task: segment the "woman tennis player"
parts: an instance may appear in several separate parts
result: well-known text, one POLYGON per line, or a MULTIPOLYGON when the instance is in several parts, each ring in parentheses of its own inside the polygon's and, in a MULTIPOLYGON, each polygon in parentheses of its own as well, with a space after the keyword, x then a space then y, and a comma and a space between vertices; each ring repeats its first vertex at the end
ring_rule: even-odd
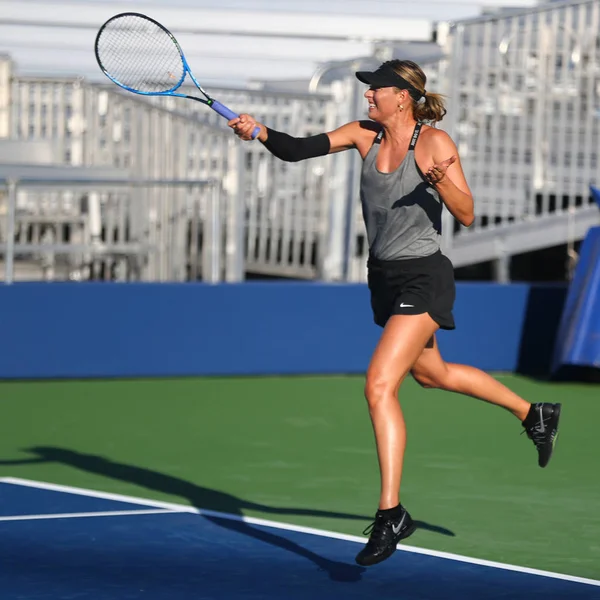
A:
POLYGON ((370 535, 368 542, 355 558, 358 563, 366 566, 382 562, 395 551, 397 543, 414 532, 416 525, 400 501, 400 487, 406 439, 406 427, 398 397, 400 385, 409 373, 423 386, 461 393, 501 406, 518 418, 537 449, 539 466, 546 467, 551 456, 558 429, 560 404, 541 403, 531 404, 482 371, 470 366, 445 362, 439 352, 435 335, 438 329, 454 329, 453 308, 455 289, 453 265, 440 251, 442 206, 446 207, 457 221, 468 227, 474 221, 474 204, 454 142, 445 132, 427 124, 440 122, 446 113, 441 95, 425 92, 426 78, 421 68, 411 61, 386 61, 374 72, 356 72, 357 78, 370 87, 366 92, 369 120, 350 122, 333 131, 304 138, 295 138, 267 127, 244 114, 228 123, 242 140, 250 140, 255 126, 261 127, 258 138, 273 155, 285 161, 297 161, 351 149, 357 150, 363 159, 360 194, 369 245, 368 282, 374 319, 383 331, 366 372, 365 394, 374 431, 381 478, 380 499, 374 522, 364 533, 370 535))

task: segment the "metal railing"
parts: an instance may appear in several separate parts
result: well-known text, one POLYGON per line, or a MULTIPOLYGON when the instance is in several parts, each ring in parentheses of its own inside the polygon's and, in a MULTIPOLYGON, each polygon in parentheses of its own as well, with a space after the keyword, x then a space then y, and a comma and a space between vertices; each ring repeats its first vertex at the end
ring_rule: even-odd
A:
MULTIPOLYGON (((445 59, 424 66, 429 79, 447 96, 449 112, 441 126, 455 139, 475 201, 476 221, 468 230, 458 226, 447 210, 443 215, 443 248, 457 267, 485 261, 496 261, 498 280, 508 279, 508 261, 513 255, 581 239, 589 227, 600 222, 588 186, 598 184, 600 143, 600 0, 573 0, 456 23, 447 38, 445 59)), ((54 144, 58 163, 75 166, 108 166, 127 170, 135 180, 217 180, 220 184, 219 205, 225 279, 240 280, 248 273, 334 280, 365 281, 367 248, 358 195, 360 157, 352 151, 293 164, 274 159, 260 143, 240 143, 217 114, 198 103, 175 98, 145 100, 107 85, 95 85, 76 79, 12 77, 7 110, 5 94, 2 114, 7 115, 11 137, 22 140, 48 140, 54 144)), ((311 135, 364 116, 363 88, 350 73, 323 87, 324 93, 289 93, 266 90, 211 89, 212 93, 235 111, 251 113, 267 125, 297 136, 311 135)), ((149 190, 136 218, 143 222, 153 215, 161 224, 170 218, 156 191, 149 190)), ((142 278, 157 278, 163 272, 156 266, 143 271, 142 278)))
POLYGON ((0 177, 0 190, 5 190, 5 198, 0 193, 0 205, 4 218, 0 219, 0 254, 4 255, 4 281, 11 284, 15 279, 15 260, 29 267, 28 274, 37 273, 33 278, 82 280, 96 279, 125 281, 182 281, 200 279, 213 283, 233 276, 225 272, 225 246, 220 182, 213 180, 151 180, 94 176, 89 173, 81 176, 76 169, 46 174, 38 166, 36 173, 0 177), (153 210, 148 211, 148 198, 153 195, 153 210))
MULTIPOLYGON (((451 102, 448 127, 460 151, 466 176, 476 201, 476 221, 469 229, 459 229, 447 237, 449 253, 457 265, 468 264, 476 256, 480 261, 497 259, 502 263, 500 277, 506 279, 506 261, 513 255, 580 239, 589 227, 598 223, 598 214, 590 195, 589 186, 597 184, 600 147, 600 57, 599 50, 600 2, 596 0, 544 4, 530 9, 457 23, 452 33, 449 51, 448 92, 451 102)), ((446 231, 454 225, 446 220, 446 231)))
MULTIPOLYGON (((64 165, 109 166, 126 169, 139 179, 204 179, 210 177, 222 182, 223 235, 227 235, 226 250, 227 272, 239 280, 244 277, 242 263, 249 272, 309 278, 324 276, 320 259, 328 242, 330 194, 329 162, 321 160, 298 164, 288 164, 277 161, 259 143, 245 144, 237 140, 217 114, 198 103, 174 98, 156 98, 149 101, 123 92, 110 85, 93 85, 80 80, 39 79, 23 77, 13 80, 12 136, 22 140, 49 140, 54 144, 56 155, 64 165)), ((251 112, 272 126, 301 135, 334 127, 338 115, 328 95, 292 94, 236 90, 215 90, 216 94, 233 109, 251 112)), ((151 194, 147 210, 153 210, 151 194)))

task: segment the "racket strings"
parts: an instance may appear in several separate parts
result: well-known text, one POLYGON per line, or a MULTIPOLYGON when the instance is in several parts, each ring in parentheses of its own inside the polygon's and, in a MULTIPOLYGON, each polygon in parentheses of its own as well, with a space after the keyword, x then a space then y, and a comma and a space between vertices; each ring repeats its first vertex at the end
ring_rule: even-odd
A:
POLYGON ((97 50, 99 61, 106 72, 121 84, 136 91, 148 93, 166 92, 180 86, 185 74, 184 66, 178 46, 169 33, 150 20, 134 15, 125 15, 112 20, 104 28, 97 39, 97 50))

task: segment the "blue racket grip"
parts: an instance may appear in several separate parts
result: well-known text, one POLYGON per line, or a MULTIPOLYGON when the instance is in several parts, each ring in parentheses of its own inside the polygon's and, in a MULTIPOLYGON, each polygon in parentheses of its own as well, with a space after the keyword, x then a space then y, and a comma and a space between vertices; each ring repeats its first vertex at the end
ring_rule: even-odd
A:
MULTIPOLYGON (((214 99, 210 107, 222 116, 230 120, 234 119, 240 116, 222 104, 215 100, 214 99)), ((260 132, 260 127, 256 127, 252 134, 252 139, 256 138, 260 132)))

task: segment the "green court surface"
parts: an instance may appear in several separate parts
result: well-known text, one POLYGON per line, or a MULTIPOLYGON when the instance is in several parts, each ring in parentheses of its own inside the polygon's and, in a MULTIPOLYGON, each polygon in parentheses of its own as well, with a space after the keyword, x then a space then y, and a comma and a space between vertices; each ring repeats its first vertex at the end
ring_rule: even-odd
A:
MULTIPOLYGON (((112 381, 0 382, 0 476, 18 477, 193 505, 198 507, 360 535, 377 508, 379 481, 372 430, 362 393, 363 377, 226 378, 112 381)), ((422 527, 407 541, 410 545, 600 580, 600 441, 597 433, 600 420, 600 389, 598 385, 544 383, 512 376, 501 376, 504 383, 531 401, 563 402, 561 429, 554 458, 546 469, 538 468, 535 450, 516 419, 504 410, 468 398, 436 390, 424 390, 409 379, 400 392, 408 427, 408 445, 401 499, 422 527)))

